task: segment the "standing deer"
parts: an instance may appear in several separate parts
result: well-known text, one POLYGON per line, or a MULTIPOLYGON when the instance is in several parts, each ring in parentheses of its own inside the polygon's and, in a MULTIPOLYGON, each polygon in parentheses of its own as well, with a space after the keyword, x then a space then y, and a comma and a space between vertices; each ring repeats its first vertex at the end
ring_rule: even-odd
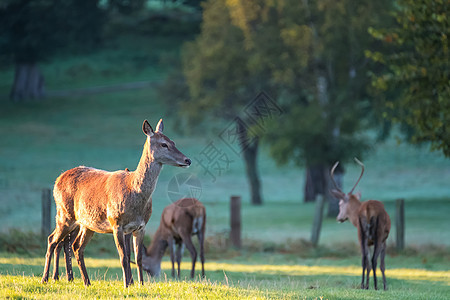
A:
POLYGON ((132 172, 120 170, 115 172, 109 172, 88 167, 82 166, 71 169, 60 175, 56 180, 53 193, 56 205, 56 228, 48 238, 48 245, 42 282, 48 282, 50 264, 53 252, 58 252, 55 258, 59 255, 59 249, 64 243, 66 256, 66 266, 70 260, 70 246, 71 242, 85 286, 91 285, 84 262, 84 251, 85 247, 95 232, 113 234, 122 267, 125 288, 132 283, 131 271, 126 241, 133 235, 133 240, 137 265, 139 282, 143 284, 141 244, 145 233, 145 227, 151 215, 152 209, 152 194, 155 188, 163 164, 181 167, 188 167, 192 162, 175 147, 175 143, 162 133, 164 126, 161 118, 155 132, 146 119, 143 123, 143 132, 147 136, 142 155, 136 170, 132 172))
MULTIPOLYGON (((57 245, 54 252, 55 257, 54 260, 54 271, 52 277, 54 281, 59 280, 59 256, 62 246, 64 246, 64 255, 66 267, 67 278, 69 282, 73 280, 73 272, 71 260, 71 247, 74 241, 78 234, 84 234, 79 232, 79 226, 77 226, 72 232, 68 234, 64 240, 57 245)), ((129 262, 130 260, 131 249, 129 249, 130 245, 131 237, 131 233, 125 236, 125 248, 129 262)), ((129 168, 125 168, 125 172, 130 172, 129 168)), ((131 277, 130 284, 133 284, 133 278, 131 277)))
POLYGON ((363 175, 364 171, 364 166, 356 157, 355 160, 362 168, 361 174, 354 186, 348 194, 343 193, 336 183, 333 174, 339 163, 337 161, 331 170, 331 179, 336 189, 331 190, 332 195, 339 199, 339 213, 336 220, 341 223, 349 219, 352 224, 357 228, 362 255, 362 274, 361 289, 369 289, 369 277, 371 269, 373 267, 374 287, 377 289, 376 269, 378 256, 380 256, 380 269, 382 273, 383 279, 384 290, 387 290, 385 271, 385 261, 386 243, 390 230, 391 225, 390 218, 384 207, 382 202, 375 200, 368 200, 360 203, 361 193, 352 194, 363 175), (373 254, 371 260, 369 260, 370 251, 369 246, 374 246, 373 254), (367 269, 366 283, 364 283, 365 273, 367 269))
POLYGON ((195 265, 197 257, 197 252, 191 240, 192 235, 198 235, 200 250, 200 258, 202 265, 202 277, 205 277, 204 266, 204 244, 206 217, 206 210, 202 203, 196 199, 192 198, 183 198, 173 203, 165 208, 162 213, 160 224, 149 247, 144 249, 143 259, 142 262, 144 270, 148 272, 151 276, 159 276, 161 269, 161 261, 167 247, 170 247, 170 254, 172 265, 172 277, 175 277, 175 267, 174 263, 176 259, 178 266, 177 278, 180 278, 180 268, 181 258, 183 254, 184 246, 189 250, 192 260, 191 278, 194 278, 195 270, 195 265))

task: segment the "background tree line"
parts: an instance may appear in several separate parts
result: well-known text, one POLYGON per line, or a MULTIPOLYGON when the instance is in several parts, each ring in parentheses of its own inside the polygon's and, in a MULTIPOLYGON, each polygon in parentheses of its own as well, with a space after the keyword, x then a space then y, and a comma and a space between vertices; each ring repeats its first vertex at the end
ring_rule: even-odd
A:
MULTIPOLYGON (((318 194, 324 194, 329 203, 328 216, 336 216, 338 203, 329 193, 329 169, 335 161, 347 162, 355 156, 362 158, 378 139, 385 137, 394 123, 401 123, 407 140, 418 143, 431 142, 433 148, 449 155, 450 136, 447 129, 450 109, 449 98, 448 33, 447 2, 438 0, 354 1, 312 0, 308 1, 234 0, 192 1, 175 1, 193 15, 202 14, 201 22, 194 17, 200 28, 197 37, 183 46, 179 64, 160 90, 182 124, 198 124, 200 120, 213 123, 217 118, 230 123, 260 91, 265 91, 275 99, 284 112, 281 116, 264 124, 264 133, 252 137, 250 144, 241 143, 253 204, 263 204, 257 164, 257 157, 261 142, 266 144, 276 163, 307 167, 303 193, 305 201, 313 201, 318 194), (368 135, 369 130, 378 134, 368 135)), ((126 1, 122 0, 96 1, 8 0, 0 3, 0 62, 14 61, 16 68, 15 79, 11 91, 11 100, 42 97, 44 81, 38 63, 58 55, 67 55, 100 47, 107 37, 105 27, 114 26, 118 16, 134 30, 143 30, 141 20, 153 24, 177 24, 173 28, 183 29, 168 15, 147 14, 142 18, 135 17, 152 11, 147 1, 126 1)), ((258 125, 245 120, 249 128, 236 123, 236 129, 243 140, 258 125)), ((336 170, 340 183, 345 169, 336 170)), ((184 30, 198 31, 197 25, 184 30)), ((160 1, 164 6, 174 1, 160 1)), ((164 27, 153 27, 160 31, 164 31, 164 27)))

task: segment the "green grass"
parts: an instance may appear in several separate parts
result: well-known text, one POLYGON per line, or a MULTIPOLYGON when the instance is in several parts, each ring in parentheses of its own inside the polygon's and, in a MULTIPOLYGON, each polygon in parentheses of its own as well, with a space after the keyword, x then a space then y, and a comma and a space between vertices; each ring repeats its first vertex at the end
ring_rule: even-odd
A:
MULTIPOLYGON (((135 34, 121 35, 105 40, 101 46, 86 53, 81 53, 74 55, 61 55, 40 63, 38 65, 45 79, 45 88, 49 91, 91 87, 141 81, 162 81, 170 70, 177 64, 180 46, 185 40, 190 39, 192 35, 177 36, 173 37, 169 36, 147 35, 136 33, 135 34)), ((6 101, 14 78, 14 65, 0 66, 0 101, 6 101)))
MULTIPOLYGON (((84 288, 77 269, 74 270, 76 279, 73 283, 69 283, 63 278, 58 282, 40 283, 42 268, 42 258, 19 258, 0 254, 0 298, 61 298, 75 293, 80 298, 120 298, 129 297, 172 298, 185 299, 189 298, 228 299, 265 299, 269 298, 290 299, 437 299, 446 299, 449 289, 450 271, 433 271, 421 269, 388 267, 386 272, 389 291, 359 290, 360 267, 351 259, 344 262, 323 258, 319 262, 278 254, 262 253, 245 257, 245 262, 241 259, 224 259, 217 261, 207 261, 205 266, 207 275, 206 279, 175 281, 169 278, 171 264, 167 261, 163 261, 163 275, 157 280, 146 277, 144 287, 135 285, 127 289, 122 288, 121 271, 118 259, 97 259, 87 258, 86 262, 92 285, 88 288, 84 288)), ((186 258, 182 265, 182 277, 188 276, 190 263, 186 258)), ((403 257, 389 258, 387 263, 391 265, 404 264, 403 257)))

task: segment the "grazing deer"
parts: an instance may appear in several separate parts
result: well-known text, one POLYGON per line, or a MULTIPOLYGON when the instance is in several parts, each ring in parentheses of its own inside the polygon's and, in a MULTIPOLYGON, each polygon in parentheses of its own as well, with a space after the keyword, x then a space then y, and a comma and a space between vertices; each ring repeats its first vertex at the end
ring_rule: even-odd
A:
POLYGON ((163 209, 160 224, 149 247, 144 249, 142 263, 144 270, 148 272, 151 276, 159 276, 161 269, 161 261, 167 247, 170 248, 172 267, 172 277, 175 277, 175 267, 174 263, 176 259, 178 266, 177 278, 180 278, 180 268, 181 258, 183 254, 184 246, 189 250, 192 260, 191 278, 194 278, 195 270, 195 265, 197 257, 197 252, 191 240, 191 235, 197 235, 199 241, 200 251, 200 258, 202 265, 202 277, 205 277, 204 266, 204 244, 206 217, 206 213, 205 208, 201 202, 193 198, 182 198, 163 209))
POLYGON ((71 169, 60 175, 56 180, 53 193, 56 205, 56 228, 48 238, 48 245, 42 282, 48 282, 50 264, 53 252, 58 252, 57 257, 62 243, 65 247, 66 265, 70 262, 70 245, 71 243, 85 285, 90 285, 84 261, 84 249, 95 232, 113 234, 122 267, 125 288, 132 283, 132 278, 129 258, 127 254, 128 241, 132 233, 138 272, 138 281, 143 284, 141 244, 144 236, 145 227, 151 215, 152 209, 152 194, 155 188, 163 164, 181 167, 188 167, 192 162, 175 147, 175 143, 163 134, 163 123, 160 119, 155 132, 146 119, 143 124, 143 132, 147 136, 142 155, 136 170, 131 172, 121 170, 114 172, 110 172, 82 166, 71 169))
POLYGON ((339 199, 339 213, 337 217, 337 221, 342 223, 348 219, 358 229, 358 236, 361 248, 362 256, 362 276, 361 289, 369 289, 369 277, 371 269, 373 267, 374 287, 377 289, 376 269, 378 256, 380 256, 380 268, 383 278, 384 291, 387 289, 385 273, 385 261, 386 243, 390 230, 391 225, 390 218, 384 207, 382 202, 375 200, 370 200, 360 203, 361 193, 352 194, 363 175, 364 171, 364 166, 356 157, 355 160, 362 168, 361 174, 354 186, 348 194, 343 193, 336 183, 333 174, 339 163, 337 161, 331 170, 331 179, 336 189, 331 190, 332 195, 339 199), (369 246, 374 246, 373 254, 371 260, 369 260, 369 246), (367 269, 366 283, 364 283, 365 273, 367 269))

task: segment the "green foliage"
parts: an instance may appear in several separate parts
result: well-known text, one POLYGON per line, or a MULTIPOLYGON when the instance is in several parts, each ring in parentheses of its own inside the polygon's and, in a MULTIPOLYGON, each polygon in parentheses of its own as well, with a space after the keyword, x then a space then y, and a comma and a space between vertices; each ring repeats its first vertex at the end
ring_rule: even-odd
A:
POLYGON ((70 45, 73 49, 85 49, 91 47, 97 43, 100 37, 101 29, 105 16, 98 6, 98 1, 53 1, 39 0, 35 1, 19 0, 12 0, 0 6, 0 55, 13 56, 16 62, 33 63, 47 58, 70 45))
POLYGON ((252 87, 243 86, 242 78, 247 75, 246 64, 247 55, 242 46, 243 35, 237 28, 232 25, 230 16, 227 12, 225 1, 211 1, 205 3, 201 33, 194 42, 187 43, 184 47, 182 57, 184 74, 189 88, 190 98, 180 103, 179 107, 185 117, 192 123, 196 120, 205 119, 208 113, 213 117, 221 117, 227 119, 234 118, 247 101, 251 99, 249 94, 252 87))
POLYGON ((384 105, 381 111, 383 117, 395 123, 401 123, 413 129, 410 141, 414 143, 431 142, 432 149, 442 151, 448 158, 450 154, 450 137, 448 125, 450 121, 450 71, 448 45, 448 38, 450 31, 448 12, 448 2, 440 0, 422 0, 418 1, 406 0, 400 0, 396 9, 393 13, 396 20, 395 26, 384 28, 380 26, 370 29, 370 34, 375 38, 383 42, 385 46, 384 52, 367 51, 367 56, 385 67, 381 72, 373 72, 372 83, 384 105))
POLYGON ((367 98, 366 89, 369 79, 366 74, 369 66, 362 50, 372 43, 366 32, 368 27, 380 23, 386 2, 361 1, 356 4, 352 1, 317 1, 302 3, 293 0, 278 2, 265 0, 249 1, 206 1, 204 8, 201 33, 195 41, 187 44, 183 52, 183 70, 191 99, 179 102, 179 107, 185 117, 190 120, 220 117, 230 119, 238 115, 240 111, 259 91, 264 90, 274 97, 284 110, 284 115, 267 126, 268 134, 266 140, 271 147, 271 152, 279 163, 286 163, 291 160, 298 164, 329 163, 337 159, 346 160, 365 151, 371 141, 359 133, 374 124, 367 118, 371 105, 367 98), (318 86, 321 79, 324 83, 320 91, 318 86))
POLYGON ((304 38, 300 43, 305 51, 298 56, 291 56, 288 63, 278 73, 293 74, 292 86, 285 80, 280 82, 282 90, 279 94, 286 112, 280 121, 273 122, 271 132, 265 137, 271 147, 271 153, 278 162, 283 164, 291 160, 300 165, 305 163, 309 165, 322 164, 328 165, 337 160, 347 160, 363 154, 373 142, 369 136, 362 134, 368 128, 377 126, 370 116, 371 104, 367 96, 366 87, 370 81, 365 72, 371 67, 364 55, 363 48, 374 45, 366 35, 367 28, 382 21, 383 11, 389 6, 388 2, 359 1, 357 4, 353 1, 313 1, 303 5, 304 14, 294 10, 299 4, 286 2, 287 10, 293 11, 292 15, 287 14, 285 22, 295 28, 305 28, 296 35, 308 37, 308 32, 312 32, 312 37, 304 38))
POLYGON ((119 13, 127 15, 143 9, 147 1, 145 0, 136 0, 132 1, 126 0, 109 0, 107 4, 109 9, 113 10, 117 10, 119 13))

